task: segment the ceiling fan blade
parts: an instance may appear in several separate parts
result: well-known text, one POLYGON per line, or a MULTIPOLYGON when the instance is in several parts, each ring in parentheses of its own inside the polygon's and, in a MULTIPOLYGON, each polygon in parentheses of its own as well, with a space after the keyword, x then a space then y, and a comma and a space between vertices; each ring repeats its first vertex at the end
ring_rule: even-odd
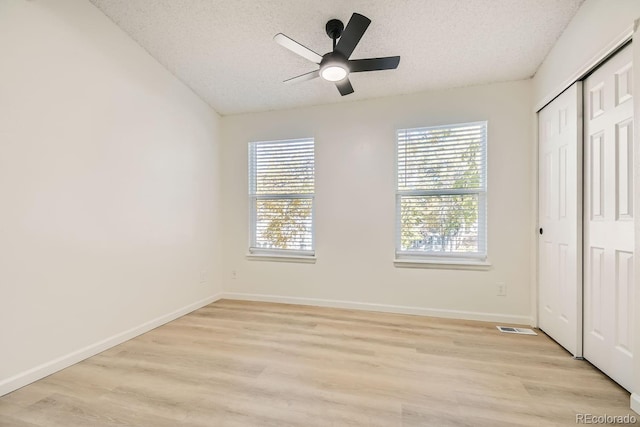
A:
POLYGON ((342 54, 345 58, 349 58, 352 53, 370 24, 371 20, 364 16, 357 13, 353 13, 334 50, 342 54))
POLYGON ((341 95, 344 96, 350 94, 354 92, 354 90, 347 76, 343 80, 336 82, 336 86, 338 89, 341 95))
POLYGON ((350 72, 357 72, 372 71, 383 70, 396 69, 398 66, 400 60, 400 56, 393 56, 395 57, 374 58, 353 60, 349 60, 348 64, 350 72))
POLYGON ((288 37, 281 33, 279 33, 274 36, 274 41, 282 46, 299 55, 317 64, 321 63, 322 56, 313 51, 288 37))
POLYGON ((319 70, 316 70, 285 80, 284 79, 284 83, 288 83, 287 84, 300 82, 313 79, 319 77, 319 70))

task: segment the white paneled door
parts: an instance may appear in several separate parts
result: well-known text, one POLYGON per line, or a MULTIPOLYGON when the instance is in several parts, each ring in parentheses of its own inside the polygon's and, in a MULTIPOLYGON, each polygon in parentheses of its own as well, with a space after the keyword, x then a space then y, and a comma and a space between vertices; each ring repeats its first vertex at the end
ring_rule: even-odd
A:
POLYGON ((538 118, 539 128, 539 292, 538 316, 539 327, 575 356, 581 356, 582 344, 581 313, 582 303, 582 189, 581 185, 582 163, 582 93, 581 82, 577 82, 539 112, 538 118))
POLYGON ((631 47, 627 46, 595 71, 584 82, 585 129, 584 144, 585 158, 584 225, 584 357, 628 390, 632 384, 633 283, 634 231, 633 216, 633 145, 632 54, 631 47))

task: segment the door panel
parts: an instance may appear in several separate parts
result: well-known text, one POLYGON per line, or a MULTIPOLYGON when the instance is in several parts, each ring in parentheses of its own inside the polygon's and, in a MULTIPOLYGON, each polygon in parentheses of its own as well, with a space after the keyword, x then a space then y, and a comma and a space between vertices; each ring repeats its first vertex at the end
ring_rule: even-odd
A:
POLYGON ((584 357, 628 390, 631 386, 633 357, 632 353, 633 291, 634 224, 633 219, 633 114, 631 77, 632 69, 632 49, 628 46, 601 66, 584 81, 585 115, 585 182, 584 251, 586 255, 584 262, 584 357))
POLYGON ((540 328, 553 338, 575 356, 581 356, 582 344, 581 316, 582 292, 581 260, 582 256, 582 199, 581 195, 582 153, 582 87, 579 81, 539 112, 539 224, 542 232, 539 236, 539 303, 538 316, 540 328))

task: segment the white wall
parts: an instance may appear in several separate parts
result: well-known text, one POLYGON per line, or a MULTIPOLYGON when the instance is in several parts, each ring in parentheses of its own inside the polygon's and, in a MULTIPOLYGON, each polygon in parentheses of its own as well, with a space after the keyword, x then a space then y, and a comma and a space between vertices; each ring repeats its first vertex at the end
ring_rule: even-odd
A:
POLYGON ((153 59, 89 2, 73 0, 39 1, 5 0, 0 2, 0 278, 0 395, 210 301, 221 291, 220 223, 218 145, 220 120, 216 113, 153 59), (201 271, 206 271, 206 283, 201 283, 201 271))
POLYGON ((640 0, 586 0, 573 18, 539 68, 533 79, 533 99, 537 110, 571 84, 590 66, 597 60, 601 59, 619 44, 620 40, 629 37, 632 32, 634 19, 640 17, 640 0))
MULTIPOLYGON (((359 307, 460 317, 530 322, 530 288, 531 165, 529 158, 531 149, 530 80, 405 96, 223 118, 224 243, 225 295, 231 297, 353 306, 358 303, 375 304, 359 307), (491 271, 468 271, 437 269, 394 268, 395 189, 394 184, 395 129, 473 121, 488 120, 488 195, 489 259, 493 265, 491 271), (314 136, 316 145, 316 265, 248 260, 247 142, 257 140, 283 139, 314 136), (496 282, 506 282, 509 296, 497 297, 496 282)), ((302 85, 290 90, 305 90, 302 85)))
MULTIPOLYGON (((533 79, 533 105, 536 110, 579 77, 598 60, 610 52, 632 33, 635 19, 640 18, 640 0, 586 0, 550 52, 533 79)), ((632 397, 632 408, 640 414, 640 323, 636 317, 634 336, 635 340, 635 355, 634 376, 635 386, 632 397)), ((637 31, 634 37, 634 87, 640 87, 640 44, 637 31)), ((640 211, 640 150, 636 149, 635 203, 636 211, 640 211)), ((640 316, 640 275, 636 273, 636 316, 640 316)), ((636 255, 640 253, 640 217, 636 217, 636 255)), ((640 104, 639 97, 635 96, 635 122, 640 124, 640 104)), ((640 133, 635 131, 635 146, 640 147, 640 133)), ((640 257, 636 256, 635 269, 640 273, 640 257)))

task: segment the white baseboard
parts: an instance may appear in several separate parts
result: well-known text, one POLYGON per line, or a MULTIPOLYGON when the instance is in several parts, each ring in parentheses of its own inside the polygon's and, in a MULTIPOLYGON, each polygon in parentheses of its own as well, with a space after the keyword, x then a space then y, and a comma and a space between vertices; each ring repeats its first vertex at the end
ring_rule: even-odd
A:
POLYGON ((640 394, 636 393, 632 393, 630 399, 630 408, 637 413, 640 414, 640 394))
POLYGON ((127 330, 58 358, 42 364, 26 371, 0 381, 0 396, 4 395, 45 377, 108 349, 140 335, 218 300, 223 296, 219 293, 196 302, 127 330))
POLYGON ((492 322, 498 322, 507 324, 530 325, 533 323, 533 319, 528 316, 502 314, 465 311, 393 305, 347 301, 271 295, 225 292, 221 295, 223 299, 242 300, 268 302, 305 305, 373 311, 401 314, 407 314, 446 318, 483 321, 492 322))

